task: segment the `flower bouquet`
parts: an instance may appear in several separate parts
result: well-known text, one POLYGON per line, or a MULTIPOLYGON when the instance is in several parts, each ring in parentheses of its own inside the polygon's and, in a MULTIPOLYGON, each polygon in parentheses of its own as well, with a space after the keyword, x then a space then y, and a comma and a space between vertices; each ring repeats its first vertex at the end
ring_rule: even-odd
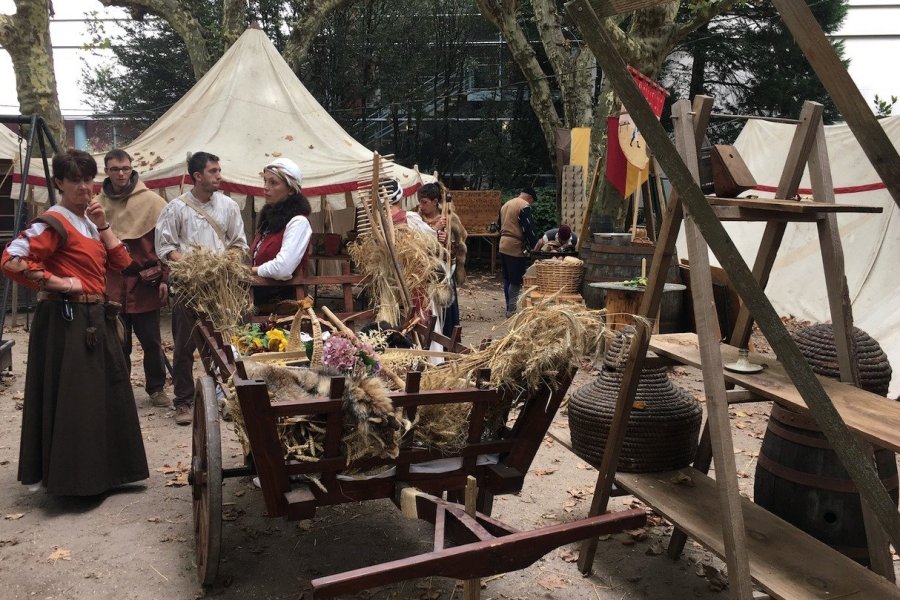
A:
POLYGON ((380 368, 380 363, 375 349, 370 343, 338 333, 330 336, 324 343, 322 360, 323 364, 336 370, 345 375, 358 379, 379 374, 380 368))
POLYGON ((286 333, 283 329, 258 324, 254 323, 246 327, 231 338, 232 344, 237 349, 241 356, 249 356, 261 352, 282 352, 286 351, 288 344, 286 333))

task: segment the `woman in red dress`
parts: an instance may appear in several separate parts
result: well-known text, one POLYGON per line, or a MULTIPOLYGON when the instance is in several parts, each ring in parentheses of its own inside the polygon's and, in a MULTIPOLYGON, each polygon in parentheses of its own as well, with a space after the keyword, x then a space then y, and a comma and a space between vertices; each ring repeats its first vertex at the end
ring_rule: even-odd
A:
MULTIPOLYGON (((265 278, 285 281, 291 279, 306 257, 313 230, 308 219, 312 207, 301 191, 302 175, 297 164, 288 159, 278 158, 264 168, 263 175, 266 204, 260 213, 255 237, 250 246, 253 274, 265 278)), ((292 300, 296 297, 293 289, 285 286, 270 287, 254 287, 254 305, 262 312, 269 312, 280 300, 292 300)))
POLYGON ((116 486, 146 479, 149 475, 131 383, 116 326, 116 307, 105 302, 104 290, 107 270, 122 270, 132 262, 127 250, 111 231, 102 206, 92 199, 92 185, 98 168, 92 157, 83 151, 71 150, 53 157, 53 182, 61 194, 60 202, 30 224, 2 253, 3 273, 21 284, 40 290, 30 334, 19 461, 18 479, 25 485, 41 484, 51 494, 85 496, 100 494, 116 486))

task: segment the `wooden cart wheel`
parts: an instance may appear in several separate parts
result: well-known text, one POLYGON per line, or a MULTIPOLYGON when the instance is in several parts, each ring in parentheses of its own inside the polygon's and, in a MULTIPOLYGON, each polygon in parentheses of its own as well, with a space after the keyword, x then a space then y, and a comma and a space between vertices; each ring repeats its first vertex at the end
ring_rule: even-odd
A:
POLYGON ((211 585, 216 579, 220 553, 222 522, 222 460, 217 398, 214 380, 208 376, 197 378, 194 403, 191 476, 196 563, 200 582, 204 585, 211 585))

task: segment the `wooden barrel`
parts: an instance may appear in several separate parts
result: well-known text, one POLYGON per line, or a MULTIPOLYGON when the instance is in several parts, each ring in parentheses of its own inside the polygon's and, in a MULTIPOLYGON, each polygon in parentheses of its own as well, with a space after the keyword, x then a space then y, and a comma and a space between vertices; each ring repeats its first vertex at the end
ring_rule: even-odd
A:
MULTIPOLYGON (((646 259, 648 275, 652 264, 656 246, 630 243, 630 234, 595 234, 595 241, 584 245, 580 256, 585 262, 584 282, 582 288, 582 294, 588 308, 605 308, 605 290, 589 287, 592 282, 620 282, 640 276, 642 259, 646 259), (602 235, 602 241, 596 241, 602 235)), ((660 333, 668 333, 684 331, 684 321, 683 317, 684 297, 683 292, 664 293, 661 301, 660 324, 660 333)), ((681 283, 681 275, 677 264, 677 260, 674 256, 666 272, 666 283, 681 283)))
MULTIPOLYGON (((869 555, 859 493, 837 456, 811 416, 799 413, 774 403, 758 459, 754 484, 754 502, 863 565, 869 567, 869 555)), ((875 453, 877 471, 896 507, 898 499, 898 474, 895 453, 878 448, 875 453)))

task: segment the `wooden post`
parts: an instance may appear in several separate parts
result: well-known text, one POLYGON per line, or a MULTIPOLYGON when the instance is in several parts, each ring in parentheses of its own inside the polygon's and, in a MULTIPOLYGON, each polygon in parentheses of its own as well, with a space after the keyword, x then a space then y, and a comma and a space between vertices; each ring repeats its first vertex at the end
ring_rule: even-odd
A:
MULTIPOLYGON (((801 111, 799 124, 796 128, 775 196, 779 199, 788 199, 796 195, 816 134, 815 124, 821 120, 824 108, 821 104, 805 101, 801 111)), ((787 226, 786 222, 767 222, 753 268, 753 274, 762 289, 766 286, 787 226)), ((746 306, 741 306, 729 343, 742 349, 747 346, 752 330, 753 319, 746 306)))
MULTIPOLYGON (((845 264, 836 215, 830 212, 817 223, 833 331, 841 381, 859 387, 860 383, 851 304, 845 272, 845 264)), ((823 123, 820 118, 815 128, 815 141, 809 157, 809 170, 814 199, 818 202, 835 203, 835 198, 823 123)), ((894 567, 886 534, 865 501, 861 505, 872 570, 893 582, 895 578, 894 567)), ((874 467, 874 450, 871 444, 864 442, 864 450, 874 467)))
MULTIPOLYGON (((478 493, 477 480, 472 475, 467 476, 465 492, 465 510, 468 515, 474 517, 476 514, 476 505, 478 493)), ((480 600, 481 579, 476 579, 464 580, 464 592, 463 596, 464 600, 480 600)))
POLYGON ((648 143, 654 151, 701 233, 721 264, 727 268, 735 288, 748 307, 787 372, 857 487, 863 500, 870 504, 895 547, 900 547, 900 516, 854 435, 850 432, 783 324, 722 225, 653 112, 634 83, 615 47, 613 42, 587 0, 571 0, 566 6, 569 16, 579 27, 585 40, 648 143))
MULTIPOLYGON (((611 423, 592 499, 589 516, 597 516, 607 511, 614 478, 638 384, 643 361, 648 349, 650 338, 650 331, 646 321, 638 320, 635 324, 635 333, 630 342, 629 354, 618 393, 615 411, 611 423)), ((594 559, 598 544, 598 538, 592 537, 583 541, 579 552, 578 565, 580 571, 585 575, 589 575, 592 571, 594 559)))
MULTIPOLYGON (((702 361, 703 382, 707 403, 707 420, 710 432, 710 439, 716 470, 716 488, 723 520, 721 524, 729 576, 729 593, 732 598, 749 599, 753 596, 752 583, 746 545, 746 536, 731 434, 721 353, 718 344, 721 338, 713 294, 708 248, 689 211, 684 222, 691 268, 691 286, 694 314, 702 361)), ((699 183, 699 166, 696 146, 693 142, 693 124, 689 100, 677 101, 672 113, 678 150, 695 181, 699 183)))
POLYGON ((592 177, 588 195, 588 200, 583 217, 581 229, 578 236, 578 240, 576 246, 576 251, 580 251, 590 234, 590 219, 592 212, 595 198, 601 177, 600 170, 602 161, 599 157, 596 162, 594 171, 592 177))

